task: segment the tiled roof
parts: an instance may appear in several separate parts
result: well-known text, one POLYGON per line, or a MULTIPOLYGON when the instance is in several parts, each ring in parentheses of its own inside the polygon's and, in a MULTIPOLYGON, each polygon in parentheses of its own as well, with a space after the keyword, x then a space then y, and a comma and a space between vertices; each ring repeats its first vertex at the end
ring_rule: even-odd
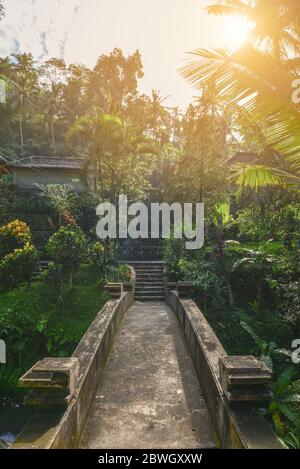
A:
POLYGON ((77 158, 57 157, 47 156, 29 156, 31 157, 21 158, 12 162, 7 165, 10 168, 30 168, 53 169, 75 169, 79 170, 83 169, 87 165, 88 161, 87 159, 77 158))
POLYGON ((258 154, 246 152, 237 152, 236 154, 231 157, 226 161, 229 166, 234 165, 239 163, 250 164, 255 162, 258 158, 258 154))

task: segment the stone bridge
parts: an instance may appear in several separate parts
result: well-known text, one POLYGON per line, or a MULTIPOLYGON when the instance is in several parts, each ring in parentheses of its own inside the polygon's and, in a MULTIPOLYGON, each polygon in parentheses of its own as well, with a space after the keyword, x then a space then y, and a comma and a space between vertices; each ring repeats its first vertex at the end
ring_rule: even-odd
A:
POLYGON ((26 403, 36 406, 36 411, 11 448, 53 449, 58 448, 233 448, 282 448, 280 443, 269 424, 259 411, 260 400, 265 399, 262 389, 263 383, 269 377, 256 361, 254 367, 250 357, 229 357, 203 315, 190 297, 189 286, 185 284, 164 284, 163 279, 163 264, 159 262, 136 262, 132 264, 132 282, 127 284, 109 284, 107 288, 111 297, 85 334, 71 357, 66 359, 49 358, 41 361, 20 379, 20 384, 32 389, 27 396, 26 403), (252 386, 233 388, 242 380, 250 381, 252 386))

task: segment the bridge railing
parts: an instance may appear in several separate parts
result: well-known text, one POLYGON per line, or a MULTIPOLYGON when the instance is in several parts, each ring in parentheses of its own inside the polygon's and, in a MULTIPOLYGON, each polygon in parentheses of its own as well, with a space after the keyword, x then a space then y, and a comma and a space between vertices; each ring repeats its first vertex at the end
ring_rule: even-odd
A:
POLYGON ((219 363, 228 355, 204 316, 198 307, 190 297, 191 285, 183 284, 177 285, 177 291, 169 289, 175 286, 170 284, 166 294, 166 301, 177 315, 185 334, 199 379, 202 392, 212 420, 220 441, 220 446, 224 448, 269 449, 282 449, 282 446, 272 427, 259 411, 257 403, 245 402, 229 402, 221 383, 219 363))
POLYGON ((25 427, 12 446, 13 449, 61 449, 76 448, 80 441, 85 425, 89 410, 101 377, 122 317, 134 301, 134 285, 135 279, 133 274, 131 285, 126 285, 125 291, 122 284, 108 284, 107 289, 111 296, 110 300, 106 303, 80 341, 71 358, 67 359, 48 358, 40 362, 23 377, 23 381, 29 386, 37 388, 27 395, 27 403, 36 405, 37 409, 33 417, 25 427), (67 388, 70 395, 62 394, 61 388, 64 384, 67 388), (70 375, 76 371, 75 385, 69 386, 73 380, 70 375), (54 389, 50 390, 52 382, 54 389), (46 389, 38 388, 44 385, 46 389))

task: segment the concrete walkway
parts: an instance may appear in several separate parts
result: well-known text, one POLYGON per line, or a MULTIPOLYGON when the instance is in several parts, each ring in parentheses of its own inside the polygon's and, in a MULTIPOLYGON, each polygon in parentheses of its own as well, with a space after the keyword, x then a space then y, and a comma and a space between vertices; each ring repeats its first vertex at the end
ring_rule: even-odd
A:
POLYGON ((110 357, 95 396, 81 443, 81 448, 196 448, 215 447, 215 440, 208 414, 199 386, 195 370, 179 323, 175 315, 163 301, 156 303, 135 303, 126 314, 119 331, 110 357))

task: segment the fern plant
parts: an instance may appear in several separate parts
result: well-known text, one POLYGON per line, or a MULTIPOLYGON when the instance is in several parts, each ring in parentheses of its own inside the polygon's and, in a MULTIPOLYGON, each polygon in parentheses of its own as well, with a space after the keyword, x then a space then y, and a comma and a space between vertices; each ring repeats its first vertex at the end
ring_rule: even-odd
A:
POLYGON ((300 415, 299 411, 300 399, 300 381, 292 382, 293 374, 293 368, 288 366, 280 375, 277 380, 273 385, 274 399, 269 403, 268 411, 272 418, 276 430, 279 436, 287 438, 286 442, 290 441, 291 433, 286 436, 286 430, 287 426, 291 425, 295 431, 295 434, 293 432, 293 437, 290 443, 297 444, 299 443, 299 439, 296 434, 300 435, 300 415))
POLYGON ((275 341, 266 342, 263 338, 259 337, 249 324, 244 321, 241 321, 240 324, 243 329, 250 335, 255 343, 260 355, 260 359, 264 362, 269 369, 272 369, 272 355, 283 355, 290 358, 292 353, 288 350, 283 348, 278 348, 275 341))
POLYGON ((280 438, 280 440, 285 448, 288 449, 300 449, 300 436, 293 432, 289 432, 284 438, 280 438))

